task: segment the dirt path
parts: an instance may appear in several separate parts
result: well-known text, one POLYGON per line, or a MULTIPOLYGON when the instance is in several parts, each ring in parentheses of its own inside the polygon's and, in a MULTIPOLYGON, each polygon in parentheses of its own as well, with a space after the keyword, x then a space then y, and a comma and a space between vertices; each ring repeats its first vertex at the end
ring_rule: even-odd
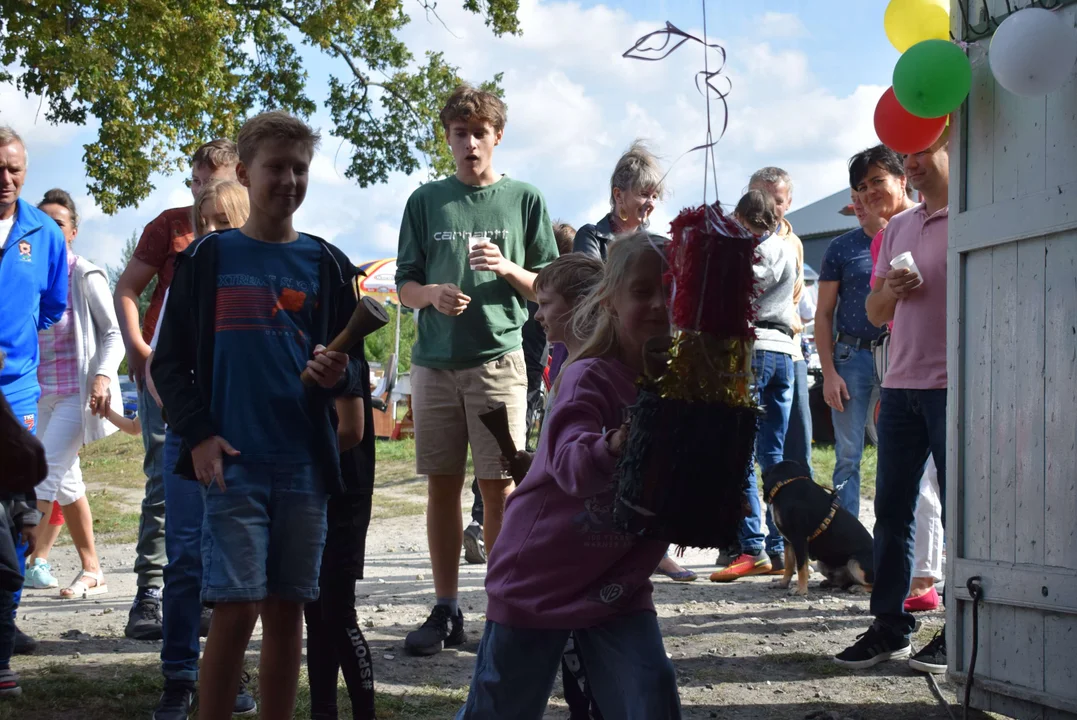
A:
MULTIPOLYGON (((869 671, 851 673, 830 663, 830 655, 847 645, 869 625, 867 596, 819 590, 819 576, 813 576, 808 599, 792 598, 773 586, 774 578, 753 578, 719 586, 705 580, 713 567, 714 553, 689 552, 682 562, 701 574, 701 580, 686 585, 657 579, 655 597, 667 648, 677 669, 685 717, 755 720, 796 720, 821 710, 838 711, 829 718, 873 720, 924 720, 948 717, 935 701, 923 676, 911 672, 904 663, 886 663, 869 671)), ((484 617, 483 566, 461 565, 461 600, 468 622, 469 642, 462 648, 424 659, 412 659, 403 654, 403 635, 423 621, 433 598, 422 515, 404 514, 422 506, 422 482, 400 477, 379 487, 378 507, 368 535, 366 579, 358 584, 358 611, 374 653, 378 690, 398 696, 428 696, 440 698, 439 710, 407 712, 392 717, 448 717, 468 685, 484 617)), ((42 642, 36 655, 16 659, 15 667, 30 681, 56 662, 81 675, 113 674, 132 663, 152 669, 158 659, 159 643, 131 641, 122 637, 128 606, 134 594, 133 545, 106 545, 99 549, 111 593, 93 602, 60 601, 54 591, 27 591, 19 616, 19 625, 42 642)), ((67 582, 77 570, 72 548, 55 549, 52 561, 57 578, 67 582)), ((942 622, 942 613, 927 614, 917 640, 922 644, 942 622)), ((547 718, 567 718, 558 683, 547 718)), ((943 682, 943 694, 953 700, 956 686, 943 682)), ((257 651, 260 627, 251 646, 257 651)))

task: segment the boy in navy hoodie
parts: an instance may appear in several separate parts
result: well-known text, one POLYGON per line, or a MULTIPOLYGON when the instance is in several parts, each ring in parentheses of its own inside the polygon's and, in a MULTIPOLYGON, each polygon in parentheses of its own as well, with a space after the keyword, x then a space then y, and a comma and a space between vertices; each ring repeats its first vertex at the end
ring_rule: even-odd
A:
POLYGON ((238 134, 238 180, 249 189, 251 213, 243 228, 211 234, 193 244, 179 258, 151 372, 172 428, 184 441, 174 472, 198 480, 205 488, 202 601, 216 606, 202 664, 199 717, 203 720, 230 719, 248 640, 260 614, 263 630, 260 669, 262 718, 292 718, 301 654, 303 605, 318 598, 319 569, 326 532, 326 497, 342 488, 333 404, 336 397, 351 395, 362 381, 359 362, 345 354, 326 351, 324 346, 345 326, 356 304, 354 267, 340 251, 324 241, 295 231, 291 219, 305 197, 311 159, 319 137, 307 125, 283 112, 266 112, 248 121, 238 134), (309 368, 317 385, 307 389, 299 378, 309 368))

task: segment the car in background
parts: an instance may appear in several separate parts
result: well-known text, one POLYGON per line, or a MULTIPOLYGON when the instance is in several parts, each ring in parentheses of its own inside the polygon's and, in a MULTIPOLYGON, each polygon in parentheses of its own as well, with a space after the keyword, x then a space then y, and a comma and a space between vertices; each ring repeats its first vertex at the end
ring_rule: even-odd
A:
POLYGON ((136 384, 132 381, 125 377, 120 379, 119 383, 123 405, 123 413, 126 418, 134 418, 138 412, 138 393, 136 384))

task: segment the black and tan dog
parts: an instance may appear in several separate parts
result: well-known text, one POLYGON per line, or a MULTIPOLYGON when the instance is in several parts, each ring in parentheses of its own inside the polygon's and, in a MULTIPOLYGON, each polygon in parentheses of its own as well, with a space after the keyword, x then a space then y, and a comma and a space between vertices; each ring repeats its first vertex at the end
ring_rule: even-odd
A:
POLYGON ((806 596, 809 574, 809 558, 818 560, 817 569, 834 585, 847 589, 859 585, 870 590, 874 577, 872 536, 850 512, 838 506, 836 495, 813 482, 803 462, 785 460, 764 472, 764 497, 772 509, 774 521, 785 541, 785 572, 778 586, 788 589, 795 568, 797 575, 797 586, 790 594, 806 596))

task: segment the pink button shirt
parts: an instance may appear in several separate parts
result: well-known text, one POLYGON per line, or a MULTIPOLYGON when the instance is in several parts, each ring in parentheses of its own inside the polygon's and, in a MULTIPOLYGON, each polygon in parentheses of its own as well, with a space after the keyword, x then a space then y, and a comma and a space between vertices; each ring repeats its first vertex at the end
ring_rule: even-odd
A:
MULTIPOLYGON (((39 333, 40 361, 38 371, 38 379, 42 395, 78 395, 80 391, 76 338, 69 293, 68 304, 60 320, 39 333)), ((68 252, 69 287, 73 267, 77 258, 75 254, 68 252)))
POLYGON ((893 217, 884 230, 875 268, 875 277, 884 278, 889 270, 891 260, 904 252, 911 252, 924 283, 896 305, 889 348, 889 363, 882 387, 896 389, 945 389, 947 385, 946 358, 946 329, 947 232, 948 208, 943 208, 929 216, 923 203, 893 217))

